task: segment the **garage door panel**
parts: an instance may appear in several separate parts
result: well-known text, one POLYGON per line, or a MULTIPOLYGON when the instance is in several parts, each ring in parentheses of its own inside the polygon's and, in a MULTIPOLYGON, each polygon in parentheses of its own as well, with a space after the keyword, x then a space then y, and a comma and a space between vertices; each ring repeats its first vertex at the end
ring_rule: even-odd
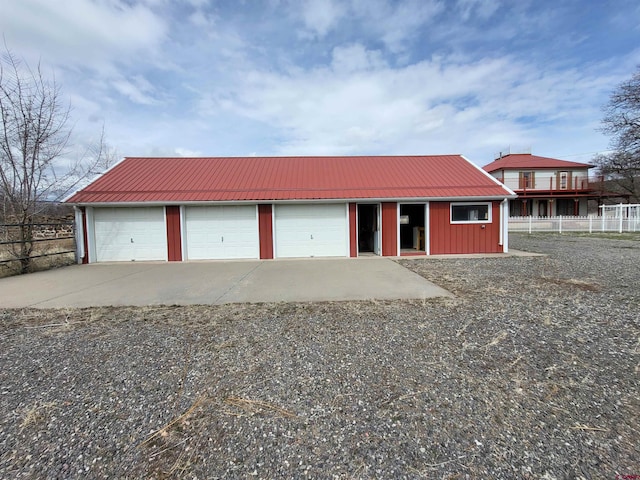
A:
POLYGON ((306 257, 347 256, 347 228, 346 209, 343 204, 315 204, 311 205, 277 205, 275 211, 276 257, 306 257))
POLYGON ((139 261, 166 260, 167 251, 166 230, 164 218, 164 212, 162 207, 146 207, 144 208, 95 208, 94 213, 94 226, 96 253, 96 261, 139 261))
POLYGON ((194 259, 259 258, 259 247, 256 205, 239 205, 237 206, 221 206, 187 207, 185 211, 186 223, 186 234, 187 258, 194 259))

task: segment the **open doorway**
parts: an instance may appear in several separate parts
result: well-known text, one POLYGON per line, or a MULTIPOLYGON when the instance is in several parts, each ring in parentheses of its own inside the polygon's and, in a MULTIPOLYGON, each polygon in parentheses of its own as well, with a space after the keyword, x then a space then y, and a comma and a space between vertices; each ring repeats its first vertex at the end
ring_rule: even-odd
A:
POLYGON ((401 254, 409 255, 414 254, 425 254, 425 204, 400 204, 400 244, 401 254))
POLYGON ((379 204, 358 204, 358 254, 380 254, 379 247, 379 204))
POLYGON ((548 215, 548 204, 547 200, 539 200, 538 203, 538 216, 541 217, 547 217, 548 215))

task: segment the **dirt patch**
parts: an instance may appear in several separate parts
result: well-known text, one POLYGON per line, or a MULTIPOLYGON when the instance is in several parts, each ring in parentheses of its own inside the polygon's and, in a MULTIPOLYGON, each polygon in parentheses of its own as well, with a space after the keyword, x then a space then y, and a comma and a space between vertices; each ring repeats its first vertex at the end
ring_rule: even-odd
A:
POLYGON ((600 286, 589 281, 571 278, 540 278, 537 282, 546 282, 555 284, 560 286, 573 287, 586 291, 597 292, 601 290, 600 286))

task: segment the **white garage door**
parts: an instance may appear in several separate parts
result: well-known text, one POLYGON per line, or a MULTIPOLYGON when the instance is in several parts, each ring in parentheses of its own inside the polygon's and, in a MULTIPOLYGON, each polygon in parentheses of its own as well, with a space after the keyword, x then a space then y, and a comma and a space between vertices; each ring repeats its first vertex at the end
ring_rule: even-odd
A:
POLYGON ((167 260, 167 238, 163 207, 145 207, 143 208, 94 208, 94 224, 96 255, 96 261, 124 261, 167 260))
POLYGON ((280 257, 310 257, 347 256, 348 252, 347 238, 348 234, 348 227, 346 213, 346 208, 344 204, 315 204, 311 205, 275 205, 275 256, 280 257))
POLYGON ((222 259, 245 258, 259 258, 259 240, 256 205, 242 205, 240 206, 221 206, 187 207, 185 211, 185 220, 187 255, 187 259, 222 259))

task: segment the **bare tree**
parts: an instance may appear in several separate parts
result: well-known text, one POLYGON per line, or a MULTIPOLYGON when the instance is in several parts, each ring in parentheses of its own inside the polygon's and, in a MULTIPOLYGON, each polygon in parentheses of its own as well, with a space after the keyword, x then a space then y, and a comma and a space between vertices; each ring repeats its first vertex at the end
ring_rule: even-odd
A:
POLYGON ((602 173, 612 179, 621 192, 627 194, 635 201, 640 201, 640 66, 638 71, 628 80, 619 85, 613 92, 608 103, 605 107, 605 115, 602 121, 602 131, 612 137, 611 144, 613 151, 607 154, 595 156, 594 161, 602 173))
POLYGON ((104 137, 104 128, 99 141, 89 147, 74 161, 68 161, 71 129, 68 125, 70 117, 70 106, 63 100, 60 88, 54 79, 50 80, 44 76, 39 63, 35 71, 19 60, 6 48, 0 59, 0 186, 5 222, 17 224, 17 242, 11 252, 12 256, 19 261, 21 273, 29 271, 34 247, 33 236, 33 225, 45 203, 61 199, 88 176, 107 166, 112 159, 104 137))

